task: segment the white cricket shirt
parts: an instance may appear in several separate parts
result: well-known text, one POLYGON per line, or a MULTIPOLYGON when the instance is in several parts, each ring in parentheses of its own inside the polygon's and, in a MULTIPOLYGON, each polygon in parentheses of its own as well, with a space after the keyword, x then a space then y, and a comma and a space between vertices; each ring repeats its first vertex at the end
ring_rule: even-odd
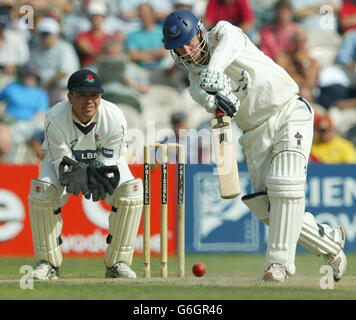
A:
MULTIPOLYGON (((298 86, 288 73, 254 45, 242 31, 241 29, 225 21, 220 21, 208 34, 208 43, 211 53, 211 57, 209 63, 206 67, 210 70, 214 70, 224 72, 231 80, 231 84, 234 94, 240 99, 240 106, 236 114, 235 119, 236 123, 242 130, 246 131, 256 127, 280 110, 292 100, 296 98, 299 92, 298 86)), ((201 70, 195 69, 189 73, 190 87, 190 92, 193 99, 200 104, 206 106, 209 95, 199 87, 199 78, 201 70)))
POLYGON ((45 123, 45 139, 42 147, 47 156, 50 160, 58 175, 58 167, 64 155, 81 162, 87 162, 94 158, 102 162, 106 165, 113 165, 118 164, 119 158, 125 155, 127 148, 125 138, 127 131, 127 125, 125 117, 119 107, 114 104, 103 99, 102 98, 97 112, 90 122, 85 125, 78 120, 73 113, 71 104, 67 100, 54 105, 48 112, 45 123))

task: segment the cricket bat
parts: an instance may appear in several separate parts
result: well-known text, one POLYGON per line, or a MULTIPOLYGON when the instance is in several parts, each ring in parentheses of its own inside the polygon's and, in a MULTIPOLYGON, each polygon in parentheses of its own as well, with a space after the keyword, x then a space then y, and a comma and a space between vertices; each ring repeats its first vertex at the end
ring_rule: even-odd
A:
POLYGON ((211 122, 213 140, 218 177, 220 193, 221 198, 226 199, 231 199, 237 197, 240 193, 240 186, 238 169, 231 125, 231 118, 227 116, 218 108, 216 110, 216 117, 211 122))

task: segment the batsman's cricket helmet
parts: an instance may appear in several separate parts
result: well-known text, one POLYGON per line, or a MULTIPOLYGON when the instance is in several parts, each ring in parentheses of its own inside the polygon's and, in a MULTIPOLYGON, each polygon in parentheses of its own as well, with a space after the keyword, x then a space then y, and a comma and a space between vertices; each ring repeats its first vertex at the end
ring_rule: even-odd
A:
POLYGON ((181 9, 173 12, 166 17, 163 24, 163 41, 165 49, 170 50, 181 47, 183 45, 188 42, 197 34, 200 29, 199 27, 200 21, 192 12, 187 10, 181 9))

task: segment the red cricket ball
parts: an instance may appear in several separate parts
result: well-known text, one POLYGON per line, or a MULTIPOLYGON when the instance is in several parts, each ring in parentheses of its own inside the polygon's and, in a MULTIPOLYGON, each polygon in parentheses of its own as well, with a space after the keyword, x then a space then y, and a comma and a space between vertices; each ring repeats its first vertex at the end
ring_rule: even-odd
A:
POLYGON ((202 276, 206 273, 206 269, 204 265, 200 263, 198 263, 194 265, 192 269, 193 274, 197 277, 201 277, 202 276))

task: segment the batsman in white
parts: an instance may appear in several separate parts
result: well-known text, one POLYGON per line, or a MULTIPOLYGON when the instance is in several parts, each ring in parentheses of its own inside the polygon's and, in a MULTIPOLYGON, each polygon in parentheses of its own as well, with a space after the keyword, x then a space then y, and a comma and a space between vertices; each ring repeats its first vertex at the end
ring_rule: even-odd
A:
POLYGON ((62 224, 61 213, 61 207, 65 205, 71 193, 77 196, 81 193, 93 201, 104 200, 112 207, 109 218, 109 235, 106 240, 108 244, 104 258, 106 269, 106 277, 136 278, 136 274, 130 267, 132 262, 135 243, 143 206, 143 192, 141 179, 135 179, 132 174, 124 157, 126 150, 125 137, 127 130, 127 126, 125 118, 119 107, 101 98, 103 91, 99 77, 91 70, 82 69, 72 74, 68 81, 68 99, 53 106, 48 113, 45 124, 45 140, 43 144, 45 155, 40 171, 38 179, 32 179, 29 200, 29 207, 36 265, 32 275, 36 279, 57 279, 62 261, 62 253, 60 248, 62 224))
POLYGON ((305 189, 307 165, 313 136, 313 111, 309 103, 299 96, 299 88, 287 72, 260 51, 239 28, 226 21, 220 21, 213 29, 208 32, 201 21, 191 12, 186 10, 177 10, 167 16, 163 25, 163 40, 165 48, 169 50, 176 63, 189 70, 190 92, 193 99, 213 114, 218 106, 224 113, 233 118, 244 133, 239 142, 243 146, 253 187, 256 193, 244 196, 242 200, 260 220, 269 225, 268 244, 265 258, 263 280, 284 282, 289 275, 295 274, 295 258, 297 242, 311 252, 325 257, 325 262, 332 267, 335 280, 340 280, 346 268, 346 257, 343 251, 345 240, 345 233, 342 227, 332 228, 325 224, 319 225, 312 214, 305 211, 305 189))

